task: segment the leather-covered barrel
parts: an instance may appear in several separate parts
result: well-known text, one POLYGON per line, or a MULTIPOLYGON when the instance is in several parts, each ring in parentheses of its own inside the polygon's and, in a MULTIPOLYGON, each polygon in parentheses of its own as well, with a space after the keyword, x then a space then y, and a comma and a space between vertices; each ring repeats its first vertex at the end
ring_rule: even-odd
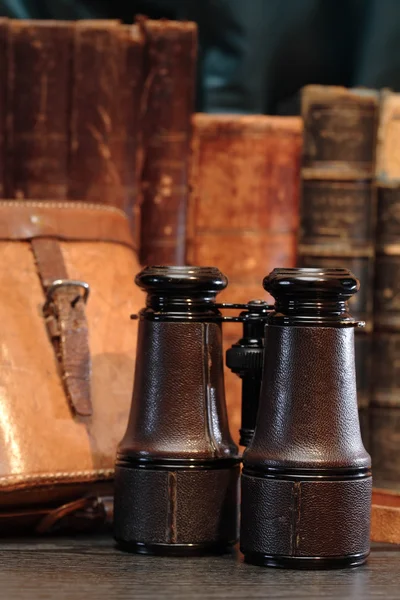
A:
POLYGON ((148 267, 137 276, 136 283, 147 292, 147 306, 140 313, 136 369, 131 411, 126 433, 119 447, 116 470, 114 533, 121 548, 141 553, 164 554, 197 554, 222 552, 237 541, 239 457, 238 450, 230 436, 224 395, 221 314, 215 304, 216 293, 227 285, 227 280, 217 269, 204 267, 148 267))
POLYGON ((347 301, 358 289, 359 283, 351 273, 344 269, 276 269, 264 281, 264 288, 275 297, 275 310, 270 316, 266 328, 264 372, 257 423, 254 437, 243 458, 242 488, 241 548, 247 562, 263 565, 299 568, 333 568, 363 564, 369 553, 369 544, 372 479, 370 458, 362 444, 357 407, 354 350, 354 326, 358 325, 348 312, 347 301))

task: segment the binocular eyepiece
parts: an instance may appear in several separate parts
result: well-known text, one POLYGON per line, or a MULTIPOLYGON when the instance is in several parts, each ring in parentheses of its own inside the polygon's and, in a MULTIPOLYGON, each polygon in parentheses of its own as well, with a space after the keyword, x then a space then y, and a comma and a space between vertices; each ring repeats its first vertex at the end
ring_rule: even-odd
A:
POLYGON ((146 307, 140 313, 135 380, 129 425, 118 450, 115 480, 115 536, 122 548, 136 552, 184 555, 223 552, 238 540, 238 509, 239 451, 230 437, 224 391, 222 344, 222 322, 231 321, 243 323, 243 336, 227 351, 226 365, 242 379, 242 422, 240 444, 247 446, 243 456, 240 537, 240 546, 247 563, 296 568, 331 568, 363 564, 369 552, 371 485, 370 458, 362 444, 358 418, 354 358, 354 327, 361 326, 348 312, 348 299, 358 291, 359 281, 346 269, 275 269, 262 283, 275 300, 274 307, 259 299, 245 304, 217 304, 216 295, 227 286, 227 279, 218 269, 209 267, 147 267, 137 277, 135 282, 147 292, 146 307), (241 310, 237 316, 223 316, 221 309, 241 310))

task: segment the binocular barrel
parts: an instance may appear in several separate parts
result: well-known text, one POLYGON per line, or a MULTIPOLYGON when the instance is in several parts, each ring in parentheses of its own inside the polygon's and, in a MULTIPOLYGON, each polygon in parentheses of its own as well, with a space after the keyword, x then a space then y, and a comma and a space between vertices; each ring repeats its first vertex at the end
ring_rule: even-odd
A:
POLYGON ((266 328, 264 368, 257 422, 254 436, 243 457, 241 527, 241 549, 247 562, 263 565, 299 568, 330 568, 363 564, 369 553, 370 513, 372 480, 370 458, 361 440, 357 406, 354 351, 354 327, 359 325, 348 312, 347 301, 358 289, 358 280, 346 269, 275 269, 264 281, 264 287, 275 299, 275 311, 270 314, 266 328))
POLYGON ((218 269, 205 267, 160 267, 146 267, 136 278, 136 283, 147 292, 146 308, 140 311, 135 379, 130 417, 126 433, 119 446, 116 465, 114 534, 122 548, 141 553, 178 554, 196 554, 220 552, 236 542, 238 535, 238 500, 239 456, 229 432, 224 390, 221 322, 223 318, 215 302, 216 294, 227 286, 227 280, 218 269))

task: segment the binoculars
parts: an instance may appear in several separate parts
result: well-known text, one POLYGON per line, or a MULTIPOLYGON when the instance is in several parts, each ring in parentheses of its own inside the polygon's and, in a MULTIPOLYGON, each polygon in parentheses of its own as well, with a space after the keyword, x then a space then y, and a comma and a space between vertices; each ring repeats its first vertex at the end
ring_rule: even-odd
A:
POLYGON ((348 313, 348 299, 359 290, 359 281, 347 269, 275 269, 262 282, 275 301, 273 307, 258 299, 245 304, 218 304, 215 296, 227 286, 227 278, 215 267, 146 267, 136 278, 136 282, 147 294, 146 307, 140 311, 134 390, 127 431, 118 448, 115 475, 114 536, 122 549, 146 554, 189 555, 224 552, 237 542, 239 526, 239 477, 241 483, 240 548, 247 563, 292 568, 330 568, 361 565, 369 554, 371 491, 371 463, 361 438, 357 406, 354 352, 354 327, 363 326, 348 313), (242 379, 242 422, 240 443, 246 446, 242 459, 230 435, 224 394, 222 328, 224 321, 243 323, 243 337, 227 351, 227 366, 242 379), (241 311, 235 316, 223 316, 221 309, 241 311))

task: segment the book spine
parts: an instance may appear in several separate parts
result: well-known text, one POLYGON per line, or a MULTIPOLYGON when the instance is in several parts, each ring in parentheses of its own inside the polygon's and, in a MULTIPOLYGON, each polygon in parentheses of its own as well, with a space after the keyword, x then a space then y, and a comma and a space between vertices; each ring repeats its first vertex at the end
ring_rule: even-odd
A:
POLYGON ((8 52, 7 99, 7 125, 6 194, 8 198, 25 199, 65 199, 67 194, 68 128, 69 110, 68 99, 71 80, 70 71, 72 28, 70 24, 58 22, 20 21, 10 21, 8 52))
MULTIPOLYGON (((193 118, 193 131, 188 220, 187 263, 192 264, 216 264, 229 278, 229 287, 221 296, 221 301, 245 303, 254 298, 268 297, 262 286, 263 279, 275 266, 294 267, 296 260, 296 237, 298 222, 299 175, 301 150, 301 119, 294 117, 238 116, 195 114, 193 118)), ((241 380, 227 369, 225 373, 226 393, 232 433, 237 441, 241 415, 241 380)), ((241 337, 241 326, 224 324, 225 350, 241 337)))
POLYGON ((372 330, 373 326, 373 290, 376 214, 376 195, 374 182, 375 164, 375 146, 379 98, 378 93, 371 90, 353 90, 332 86, 306 86, 302 93, 302 114, 304 121, 304 147, 301 176, 302 182, 298 247, 298 265, 306 267, 347 267, 359 278, 361 284, 360 291, 350 302, 350 308, 354 317, 366 323, 365 329, 356 330, 356 362, 358 397, 364 442, 368 445, 368 406, 371 392, 370 371, 372 330))
POLYGON ((400 419, 400 239, 400 146, 398 141, 400 132, 400 95, 385 91, 382 95, 378 134, 376 175, 378 198, 376 244, 376 272, 374 290, 374 307, 373 382, 371 404, 371 451, 374 467, 374 484, 379 487, 400 488, 400 458, 397 451, 400 419))
POLYGON ((6 177, 6 151, 7 147, 6 132, 7 91, 8 56, 8 49, 9 43, 8 39, 9 35, 9 21, 2 17, 0 20, 0 198, 4 198, 6 193, 6 185, 5 181, 6 177))
POLYGON ((304 143, 302 167, 302 174, 306 174, 308 169, 312 169, 310 176, 315 176, 319 172, 328 179, 330 171, 340 174, 341 179, 346 176, 354 180, 365 178, 370 179, 375 169, 375 150, 377 118, 377 102, 378 94, 371 90, 352 90, 335 86, 323 86, 311 85, 303 88, 302 99, 302 113, 304 121, 304 143))
POLYGON ((133 237, 137 242, 140 216, 139 209, 139 201, 141 154, 141 135, 140 120, 141 96, 143 85, 143 57, 144 41, 143 36, 138 25, 130 25, 122 28, 122 39, 126 46, 125 66, 123 68, 120 97, 121 105, 117 116, 119 120, 121 131, 121 136, 125 138, 125 151, 122 163, 122 178, 125 191, 125 202, 124 209, 130 220, 133 237))
POLYGON ((75 24, 73 48, 72 91, 70 126, 69 173, 68 198, 72 200, 83 200, 91 202, 116 206, 123 209, 127 206, 126 193, 122 174, 126 147, 126 138, 121 121, 118 117, 121 106, 121 73, 125 74, 127 45, 117 21, 79 21, 75 24))
POLYGON ((194 104, 197 46, 197 25, 190 22, 156 21, 141 19, 139 23, 145 37, 144 58, 145 77, 141 116, 143 129, 143 165, 141 177, 141 198, 140 259, 142 264, 184 264, 185 256, 186 220, 188 188, 189 149, 191 133, 191 120, 194 104))

